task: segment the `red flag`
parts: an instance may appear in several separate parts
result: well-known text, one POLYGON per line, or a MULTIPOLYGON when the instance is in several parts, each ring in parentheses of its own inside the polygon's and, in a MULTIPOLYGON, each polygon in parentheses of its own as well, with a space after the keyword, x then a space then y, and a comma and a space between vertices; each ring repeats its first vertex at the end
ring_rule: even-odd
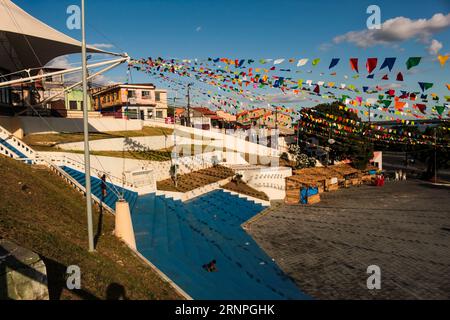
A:
POLYGON ((389 80, 387 73, 386 75, 382 77, 382 80, 389 80))
POLYGON ((358 58, 351 58, 350 61, 350 65, 352 70, 354 70, 358 73, 359 73, 358 68, 358 58))
POLYGON ((403 81, 404 80, 403 76, 401 72, 400 71, 397 75, 397 76, 396 80, 399 81, 403 81))
POLYGON ((377 64, 377 58, 368 58, 366 63, 366 67, 369 74, 373 72, 372 71, 376 68, 377 64))

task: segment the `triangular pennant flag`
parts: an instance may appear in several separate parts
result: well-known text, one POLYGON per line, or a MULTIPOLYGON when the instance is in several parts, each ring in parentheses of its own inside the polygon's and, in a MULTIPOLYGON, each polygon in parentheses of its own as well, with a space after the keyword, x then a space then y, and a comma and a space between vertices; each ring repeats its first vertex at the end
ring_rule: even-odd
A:
POLYGON ((396 80, 399 81, 404 81, 404 80, 403 76, 401 72, 400 71, 397 75, 396 80))
POLYGON ((274 65, 278 64, 282 64, 280 63, 284 62, 285 59, 281 58, 282 59, 277 59, 274 61, 274 65))
POLYGON ((369 74, 367 77, 367 78, 372 79, 374 79, 374 74, 369 74))
POLYGON ((380 70, 385 69, 383 68, 388 67, 389 71, 389 73, 392 69, 395 63, 396 59, 395 57, 391 57, 389 58, 385 58, 385 59, 380 68, 380 70))
POLYGON ((339 58, 333 58, 330 64, 329 69, 330 69, 337 65, 340 60, 339 58))
POLYGON ((444 66, 446 62, 449 58, 449 57, 448 53, 447 55, 438 55, 438 59, 442 67, 443 66, 444 66))
POLYGON ((419 82, 419 85, 422 91, 422 92, 431 88, 432 86, 433 88, 433 83, 431 83, 419 82))
POLYGON ((426 106, 425 104, 414 104, 413 107, 418 108, 421 113, 425 114, 426 106))
POLYGON ((408 70, 418 65, 419 65, 420 61, 421 61, 421 57, 412 57, 408 58, 408 59, 406 63, 407 70, 408 70))
POLYGON ((445 105, 440 106, 436 105, 435 108, 439 115, 442 115, 445 109, 445 105))
POLYGON ((312 61, 312 65, 315 66, 320 62, 320 58, 317 58, 312 61))
POLYGON ((382 79, 383 80, 389 80, 389 78, 387 74, 383 76, 382 79))
POLYGON ((318 94, 320 93, 320 89, 319 85, 316 85, 315 89, 313 91, 318 94))
POLYGON ((358 66, 358 58, 351 58, 350 61, 350 65, 352 70, 354 70, 359 73, 358 66))
POLYGON ((366 68, 369 74, 373 72, 372 71, 376 68, 378 59, 376 58, 368 58, 366 64, 366 68))
POLYGON ((298 67, 305 65, 308 61, 308 59, 300 59, 297 64, 297 68, 298 67))

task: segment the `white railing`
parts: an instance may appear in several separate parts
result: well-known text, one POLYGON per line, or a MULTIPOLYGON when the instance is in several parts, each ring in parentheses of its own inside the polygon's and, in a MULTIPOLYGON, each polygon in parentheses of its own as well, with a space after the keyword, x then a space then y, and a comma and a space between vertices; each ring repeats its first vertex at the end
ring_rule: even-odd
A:
MULTIPOLYGON (((28 160, 33 160, 36 156, 36 152, 30 147, 19 139, 17 138, 10 132, 1 126, 0 127, 0 138, 4 140, 23 154, 29 158, 28 160)), ((7 150, 18 158, 20 156, 11 150, 7 150)))

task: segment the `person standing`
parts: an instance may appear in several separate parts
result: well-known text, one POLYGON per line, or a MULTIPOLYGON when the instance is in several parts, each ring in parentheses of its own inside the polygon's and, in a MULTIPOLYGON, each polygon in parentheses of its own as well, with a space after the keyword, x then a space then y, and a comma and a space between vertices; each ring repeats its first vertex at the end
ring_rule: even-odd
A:
POLYGON ((104 173, 101 177, 101 190, 103 198, 106 198, 107 194, 106 176, 104 173))

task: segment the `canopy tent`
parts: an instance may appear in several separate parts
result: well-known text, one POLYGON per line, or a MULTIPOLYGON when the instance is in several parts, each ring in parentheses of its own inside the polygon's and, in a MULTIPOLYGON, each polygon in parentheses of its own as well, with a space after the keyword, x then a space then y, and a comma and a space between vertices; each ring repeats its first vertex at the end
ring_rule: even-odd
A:
MULTIPOLYGON (((70 37, 54 29, 27 13, 9 0, 0 0, 0 69, 7 72, 11 73, 26 69, 40 68, 56 57, 69 54, 81 52, 81 42, 70 37)), ((94 53, 111 53, 92 47, 88 47, 86 51, 94 53)))

